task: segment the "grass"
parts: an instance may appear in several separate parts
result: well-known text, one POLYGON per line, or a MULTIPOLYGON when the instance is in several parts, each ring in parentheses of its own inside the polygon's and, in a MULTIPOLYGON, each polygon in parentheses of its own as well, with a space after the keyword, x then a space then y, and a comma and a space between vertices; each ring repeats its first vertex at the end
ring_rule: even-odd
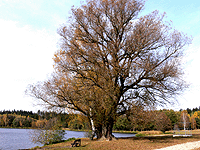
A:
POLYGON ((164 133, 160 131, 142 131, 140 132, 139 132, 135 135, 138 137, 146 136, 153 135, 160 135, 164 133))
POLYGON ((118 130, 114 130, 113 133, 122 133, 133 134, 137 134, 139 132, 137 131, 128 131, 118 130))
MULTIPOLYGON (((55 144, 48 146, 43 147, 43 149, 46 148, 53 150, 66 150, 70 149, 79 150, 118 150, 124 149, 129 150, 139 150, 137 149, 144 150, 151 150, 165 147, 183 143, 196 141, 200 141, 200 130, 196 130, 192 132, 194 132, 194 135, 191 137, 185 138, 181 137, 177 138, 173 138, 172 135, 156 136, 137 137, 125 138, 120 138, 116 140, 110 141, 98 141, 96 140, 92 141, 88 139, 90 138, 82 138, 81 141, 81 147, 79 147, 71 148, 71 143, 74 141, 68 141, 61 143, 55 144)), ((196 150, 200 150, 200 149, 196 149, 196 150)))

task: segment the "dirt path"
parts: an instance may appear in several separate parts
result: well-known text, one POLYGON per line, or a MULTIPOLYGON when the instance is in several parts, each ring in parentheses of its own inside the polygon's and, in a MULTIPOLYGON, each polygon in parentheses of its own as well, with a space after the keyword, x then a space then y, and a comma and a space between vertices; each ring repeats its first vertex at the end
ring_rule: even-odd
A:
POLYGON ((195 149, 200 148, 200 141, 195 141, 197 142, 189 142, 181 144, 173 145, 175 146, 170 146, 165 148, 157 149, 155 150, 191 150, 195 149))

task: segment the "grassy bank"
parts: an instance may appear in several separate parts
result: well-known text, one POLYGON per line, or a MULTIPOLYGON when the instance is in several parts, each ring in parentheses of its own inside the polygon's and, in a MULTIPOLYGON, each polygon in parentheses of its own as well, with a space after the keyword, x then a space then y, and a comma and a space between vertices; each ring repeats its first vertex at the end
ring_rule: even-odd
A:
POLYGON ((113 133, 120 133, 133 134, 137 134, 139 132, 137 131, 128 131, 118 130, 114 130, 113 133))
POLYGON ((170 135, 160 136, 153 136, 141 137, 121 138, 116 139, 118 140, 108 141, 98 141, 96 140, 92 141, 87 138, 82 138, 81 143, 82 144, 81 147, 73 148, 71 148, 71 143, 74 141, 68 141, 61 143, 56 144, 43 147, 42 149, 46 148, 50 149, 61 150, 73 149, 82 150, 93 150, 97 149, 104 150, 118 150, 122 149, 131 150, 146 149, 151 150, 165 147, 183 143, 196 141, 200 141, 200 130, 196 130, 194 135, 192 137, 186 138, 174 138, 170 135))

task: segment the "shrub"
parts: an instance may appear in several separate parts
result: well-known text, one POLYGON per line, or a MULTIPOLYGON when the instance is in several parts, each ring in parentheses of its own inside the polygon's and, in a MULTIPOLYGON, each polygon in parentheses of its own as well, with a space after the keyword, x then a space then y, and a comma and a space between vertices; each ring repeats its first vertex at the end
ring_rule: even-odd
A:
POLYGON ((46 145, 56 143, 62 142, 64 138, 65 132, 66 131, 62 130, 61 129, 60 123, 56 120, 58 119, 51 119, 45 123, 43 127, 39 128, 40 129, 32 130, 31 134, 31 138, 34 143, 40 143, 46 145))
POLYGON ((64 140, 67 142, 68 141, 72 141, 77 139, 73 137, 71 138, 66 139, 68 140, 64 140))
POLYGON ((139 133, 135 135, 137 136, 135 137, 142 137, 147 135, 139 133))

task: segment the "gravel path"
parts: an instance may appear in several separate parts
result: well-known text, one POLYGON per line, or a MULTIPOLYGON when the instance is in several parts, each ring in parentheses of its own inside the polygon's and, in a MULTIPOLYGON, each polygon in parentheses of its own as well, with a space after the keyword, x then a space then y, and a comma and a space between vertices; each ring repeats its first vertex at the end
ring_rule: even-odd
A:
POLYGON ((172 146, 164 148, 158 149, 155 150, 191 150, 196 148, 200 148, 200 141, 196 141, 198 142, 189 142, 181 144, 179 144, 172 146))

